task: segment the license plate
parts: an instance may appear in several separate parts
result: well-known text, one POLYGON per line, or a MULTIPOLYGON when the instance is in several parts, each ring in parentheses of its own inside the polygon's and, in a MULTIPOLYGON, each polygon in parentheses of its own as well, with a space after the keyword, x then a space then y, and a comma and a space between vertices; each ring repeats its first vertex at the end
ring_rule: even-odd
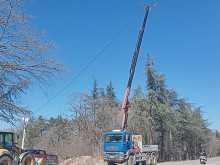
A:
POLYGON ((114 156, 110 155, 110 158, 114 158, 114 156))

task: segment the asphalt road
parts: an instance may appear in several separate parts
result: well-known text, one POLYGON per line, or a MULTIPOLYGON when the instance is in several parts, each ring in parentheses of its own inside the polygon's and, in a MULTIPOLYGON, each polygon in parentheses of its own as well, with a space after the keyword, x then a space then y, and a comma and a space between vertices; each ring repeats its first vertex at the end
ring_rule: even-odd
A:
MULTIPOLYGON (((200 165, 199 159, 195 160, 188 161, 174 162, 170 162, 162 163, 158 163, 158 165, 200 165)), ((216 157, 214 158, 208 158, 207 165, 220 165, 220 157, 216 157)))

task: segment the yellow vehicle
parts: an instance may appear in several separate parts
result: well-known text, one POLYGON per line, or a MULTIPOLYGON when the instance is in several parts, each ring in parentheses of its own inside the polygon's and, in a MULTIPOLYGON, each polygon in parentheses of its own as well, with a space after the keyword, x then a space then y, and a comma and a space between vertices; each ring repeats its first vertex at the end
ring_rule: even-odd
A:
POLYGON ((15 139, 14 141, 15 134, 12 132, 0 131, 0 165, 35 165, 35 160, 32 155, 26 152, 22 152, 21 148, 15 146, 15 139))

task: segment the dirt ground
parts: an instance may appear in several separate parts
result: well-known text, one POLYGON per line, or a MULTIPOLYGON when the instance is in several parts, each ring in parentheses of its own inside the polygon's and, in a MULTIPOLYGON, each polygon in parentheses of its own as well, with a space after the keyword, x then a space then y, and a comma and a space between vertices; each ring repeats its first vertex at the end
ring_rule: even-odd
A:
POLYGON ((80 156, 82 157, 71 158, 60 162, 59 165, 106 165, 106 163, 104 163, 103 158, 104 157, 99 157, 93 158, 90 156, 80 156))
MULTIPOLYGON (((59 165, 106 165, 106 163, 104 162, 102 157, 99 157, 93 158, 89 156, 83 156, 81 157, 71 158, 60 162, 59 165)), ((176 162, 172 162, 158 163, 158 165, 200 165, 199 160, 194 160, 190 161, 186 161, 176 162)), ((207 165, 220 165, 220 157, 215 157, 217 158, 208 158, 208 160, 207 165)))

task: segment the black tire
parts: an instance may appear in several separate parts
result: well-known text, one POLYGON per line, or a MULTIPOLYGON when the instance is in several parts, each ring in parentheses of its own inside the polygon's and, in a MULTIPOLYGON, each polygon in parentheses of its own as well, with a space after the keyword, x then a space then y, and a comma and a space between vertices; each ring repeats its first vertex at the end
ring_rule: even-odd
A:
POLYGON ((20 165, 35 165, 35 160, 31 154, 27 154, 27 156, 26 154, 20 163, 20 165))
POLYGON ((0 157, 0 165, 12 165, 12 160, 7 156, 4 156, 0 157))
POLYGON ((109 162, 108 160, 107 165, 117 165, 113 162, 109 162))
POLYGON ((134 157, 131 155, 130 154, 128 161, 127 159, 126 165, 134 165, 134 157))
POLYGON ((155 155, 152 156, 151 165, 157 165, 157 160, 155 155))
POLYGON ((141 164, 142 165, 146 165, 146 161, 142 161, 141 164))
POLYGON ((146 165, 150 165, 151 163, 150 155, 146 155, 146 165))

